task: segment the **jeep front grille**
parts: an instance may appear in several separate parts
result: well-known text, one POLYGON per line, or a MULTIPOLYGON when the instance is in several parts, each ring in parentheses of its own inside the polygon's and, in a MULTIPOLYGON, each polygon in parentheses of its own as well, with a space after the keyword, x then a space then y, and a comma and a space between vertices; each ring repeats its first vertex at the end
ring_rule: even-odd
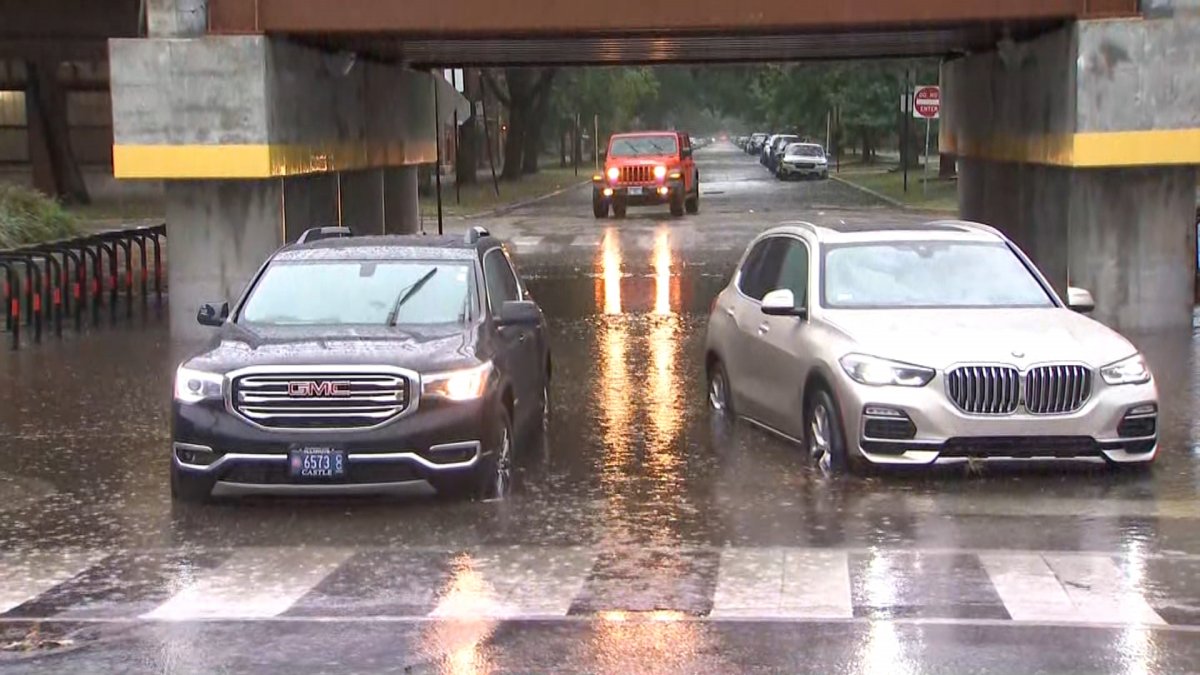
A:
POLYGON ((1020 397, 1020 374, 1015 368, 998 366, 963 366, 950 371, 946 377, 947 393, 956 406, 966 413, 992 415, 1011 414, 1016 410, 1020 397))
POLYGON ((653 168, 650 166, 628 166, 621 167, 620 182, 625 183, 639 183, 648 182, 653 180, 653 168))
POLYGON ((1079 410, 1090 397, 1092 386, 1092 371, 1087 367, 1075 365, 1036 366, 1025 375, 1025 405, 1029 412, 1035 414, 1066 414, 1079 410))
POLYGON ((297 370, 280 369, 279 371, 249 373, 235 376, 232 381, 231 400, 233 409, 251 422, 269 428, 308 429, 365 428, 380 425, 404 413, 411 404, 413 380, 409 375, 391 371, 297 370))

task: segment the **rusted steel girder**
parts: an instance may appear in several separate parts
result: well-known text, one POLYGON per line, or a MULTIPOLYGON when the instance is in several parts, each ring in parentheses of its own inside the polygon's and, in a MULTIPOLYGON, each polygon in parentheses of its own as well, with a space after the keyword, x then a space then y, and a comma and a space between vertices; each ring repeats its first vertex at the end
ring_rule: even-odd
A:
POLYGON ((209 0, 211 33, 362 33, 419 36, 522 35, 653 32, 718 32, 745 33, 802 30, 847 30, 922 25, 1132 16, 1138 14, 1138 0, 913 0, 907 3, 894 0, 693 0, 606 0, 600 3, 556 0, 440 0, 423 4, 415 11, 412 2, 381 0, 209 0))

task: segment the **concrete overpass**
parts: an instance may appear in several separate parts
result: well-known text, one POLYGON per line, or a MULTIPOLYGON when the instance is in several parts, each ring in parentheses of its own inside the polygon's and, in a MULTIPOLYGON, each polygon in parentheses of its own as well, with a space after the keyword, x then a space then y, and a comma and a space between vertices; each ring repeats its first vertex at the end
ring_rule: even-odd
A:
POLYGON ((421 68, 460 65, 666 63, 929 55, 943 57, 943 145, 959 155, 961 215, 1001 226, 1027 248, 1060 288, 1069 283, 1090 287, 1097 296, 1100 318, 1131 330, 1191 326, 1195 237, 1192 220, 1200 142, 1200 0, 809 0, 607 0, 603 3, 554 0, 442 0, 419 4, 379 0, 147 0, 146 36, 110 41, 114 119, 114 168, 118 177, 166 179, 172 248, 173 328, 188 331, 195 302, 234 295, 269 251, 307 226, 341 221, 373 231, 411 231, 417 220, 415 163, 433 161, 433 91, 449 105, 454 95, 421 68))

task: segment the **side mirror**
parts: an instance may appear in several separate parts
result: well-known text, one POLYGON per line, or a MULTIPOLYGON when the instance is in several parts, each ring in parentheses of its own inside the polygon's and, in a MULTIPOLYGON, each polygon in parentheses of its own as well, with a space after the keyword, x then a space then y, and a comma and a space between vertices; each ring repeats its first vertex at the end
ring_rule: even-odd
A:
POLYGON ((687 158, 691 158, 693 155, 693 149, 688 148, 681 151, 681 157, 686 159, 687 158))
POLYGON ((228 301, 219 304, 213 303, 202 304, 197 313, 197 322, 205 326, 220 327, 229 316, 230 310, 228 301))
POLYGON ((542 319, 542 312, 536 303, 531 301, 508 301, 503 303, 495 318, 497 325, 502 326, 535 326, 540 324, 542 319))
POLYGON ((764 314, 772 316, 789 316, 803 318, 807 318, 807 309, 796 305, 793 291, 785 289, 781 289, 770 292, 763 298, 761 309, 764 314))
POLYGON ((1074 287, 1069 287, 1067 294, 1067 303, 1070 310, 1086 314, 1095 311, 1095 302, 1093 297, 1089 291, 1085 289, 1074 287))

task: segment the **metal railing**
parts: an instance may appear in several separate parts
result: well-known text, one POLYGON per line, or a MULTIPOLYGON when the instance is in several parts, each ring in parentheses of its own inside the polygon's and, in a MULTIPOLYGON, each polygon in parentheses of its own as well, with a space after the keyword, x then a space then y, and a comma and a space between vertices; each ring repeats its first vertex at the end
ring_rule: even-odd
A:
POLYGON ((22 326, 33 332, 33 343, 41 343, 44 331, 52 331, 56 337, 63 338, 65 324, 73 324, 75 332, 81 332, 89 321, 95 327, 102 326, 104 309, 108 309, 109 323, 117 323, 124 303, 124 318, 133 319, 135 301, 139 297, 143 315, 149 312, 150 285, 152 273, 156 313, 163 307, 163 242, 166 236, 165 224, 108 231, 0 251, 0 269, 3 273, 4 331, 9 332, 12 349, 20 349, 22 326))

